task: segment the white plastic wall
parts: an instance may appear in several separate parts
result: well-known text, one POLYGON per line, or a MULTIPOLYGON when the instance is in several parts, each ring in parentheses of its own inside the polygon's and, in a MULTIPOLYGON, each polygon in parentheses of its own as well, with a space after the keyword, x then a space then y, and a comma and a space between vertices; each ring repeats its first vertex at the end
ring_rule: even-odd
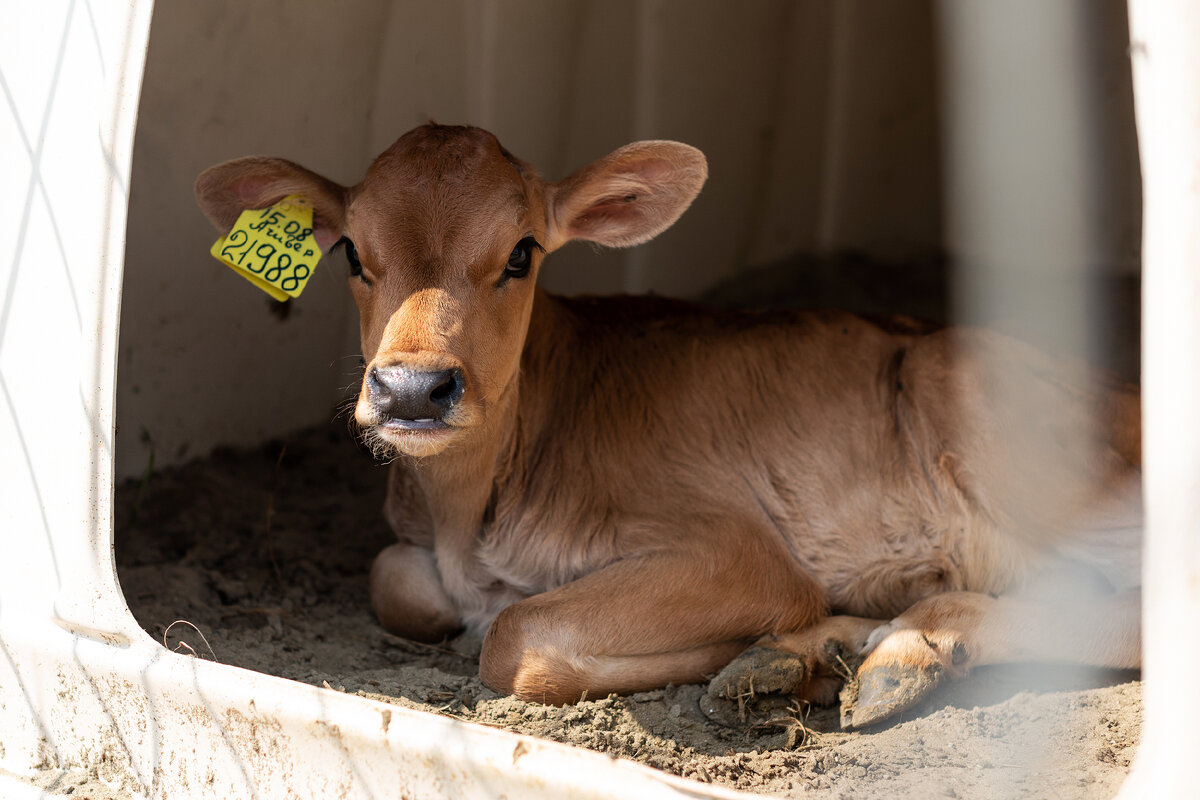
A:
POLYGON ((1200 414, 1200 193, 1200 21, 1200 4, 1192 0, 1130 0, 1131 43, 1145 191, 1143 314, 1144 481, 1147 516, 1143 601, 1144 729, 1134 768, 1120 795, 1122 799, 1197 796, 1196 755, 1200 750, 1200 688, 1196 666, 1200 658, 1200 414))

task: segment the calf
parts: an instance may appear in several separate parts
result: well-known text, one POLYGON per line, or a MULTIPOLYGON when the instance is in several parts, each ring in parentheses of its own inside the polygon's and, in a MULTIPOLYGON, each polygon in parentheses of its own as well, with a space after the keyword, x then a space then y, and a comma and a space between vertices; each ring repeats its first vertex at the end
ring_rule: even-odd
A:
POLYGON ((936 330, 905 319, 870 320, 842 312, 734 314, 658 298, 559 298, 535 286, 544 256, 574 239, 620 247, 642 243, 668 228, 696 197, 708 173, 702 153, 684 144, 654 140, 628 145, 557 183, 549 183, 480 128, 427 125, 409 132, 376 159, 359 185, 345 188, 280 158, 241 158, 206 170, 195 185, 199 203, 219 230, 228 232, 239 213, 297 193, 312 201, 318 243, 344 247, 367 362, 354 415, 366 438, 393 460, 384 512, 399 539, 374 561, 370 582, 371 603, 383 626, 401 636, 432 642, 466 628, 483 634, 480 673, 487 686, 532 701, 555 703, 711 679, 701 705, 726 723, 784 696, 831 703, 843 681, 842 724, 859 728, 913 705, 947 675, 960 675, 976 665, 1013 660, 1057 660, 1116 667, 1139 665, 1140 399, 1136 388, 1048 357, 1018 342, 977 329, 936 330), (1062 576, 1086 574, 1086 589, 1062 576))

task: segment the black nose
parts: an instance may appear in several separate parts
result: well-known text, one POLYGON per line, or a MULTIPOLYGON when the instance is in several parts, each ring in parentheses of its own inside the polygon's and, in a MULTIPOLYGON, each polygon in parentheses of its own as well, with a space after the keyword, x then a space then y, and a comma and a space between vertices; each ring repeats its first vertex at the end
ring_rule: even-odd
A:
POLYGON ((463 395, 465 384, 461 370, 453 369, 438 371, 418 371, 399 366, 373 367, 367 373, 367 385, 370 403, 384 418, 414 421, 428 421, 441 420, 463 395))

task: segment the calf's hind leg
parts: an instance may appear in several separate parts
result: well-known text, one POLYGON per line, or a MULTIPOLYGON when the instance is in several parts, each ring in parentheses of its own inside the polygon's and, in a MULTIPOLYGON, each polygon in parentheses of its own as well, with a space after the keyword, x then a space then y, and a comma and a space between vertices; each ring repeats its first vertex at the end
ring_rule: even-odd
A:
POLYGON ((1025 662, 1058 662, 1110 668, 1140 667, 1140 591, 1054 597, 999 597, 973 592, 949 592, 922 599, 890 622, 846 616, 829 617, 811 627, 788 634, 766 636, 727 665, 710 683, 700 708, 714 721, 731 726, 767 719, 794 698, 824 704, 832 702, 843 683, 841 717, 843 728, 854 729, 881 722, 915 705, 934 690, 945 677, 959 677, 980 665, 1025 662))
POLYGON ((739 540, 735 546, 699 546, 688 552, 653 552, 624 559, 563 586, 509 606, 493 622, 483 644, 479 674, 488 687, 529 701, 559 704, 579 701, 582 697, 643 691, 675 683, 700 682, 720 669, 752 640, 768 632, 801 629, 825 615, 824 595, 816 584, 767 544, 739 540))
POLYGON ((871 634, 867 644, 869 653, 842 695, 842 726, 849 729, 876 723, 905 710, 929 694, 945 676, 961 676, 977 665, 1023 662, 1055 662, 1114 668, 1138 668, 1140 664, 1140 590, 1052 601, 961 592, 944 593, 926 598, 871 634))

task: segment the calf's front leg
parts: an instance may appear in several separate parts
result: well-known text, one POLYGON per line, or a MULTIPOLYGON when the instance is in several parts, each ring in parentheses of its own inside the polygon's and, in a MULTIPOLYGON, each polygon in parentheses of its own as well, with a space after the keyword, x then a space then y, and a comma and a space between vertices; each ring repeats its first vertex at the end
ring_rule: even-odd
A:
POLYGON ((402 542, 388 546, 380 552, 373 562, 369 578, 369 591, 372 607, 382 626, 393 634, 421 642, 437 642, 455 634, 462 628, 459 612, 443 586, 432 550, 402 542))
POLYGON ((767 635, 739 655, 714 677, 700 700, 700 708, 713 722, 732 727, 751 722, 767 722, 797 700, 828 706, 837 699, 838 693, 860 663, 870 635, 886 623, 881 620, 839 615, 824 618, 812 626, 798 631, 767 635))
POLYGON ((495 619, 483 642, 480 671, 483 682, 496 691, 514 694, 523 700, 556 704, 576 702, 583 697, 642 691, 674 684, 704 681, 761 635, 805 628, 826 614, 824 594, 813 580, 797 569, 789 559, 764 542, 742 540, 722 546, 697 546, 687 552, 659 551, 628 557, 568 584, 509 606, 495 619))

